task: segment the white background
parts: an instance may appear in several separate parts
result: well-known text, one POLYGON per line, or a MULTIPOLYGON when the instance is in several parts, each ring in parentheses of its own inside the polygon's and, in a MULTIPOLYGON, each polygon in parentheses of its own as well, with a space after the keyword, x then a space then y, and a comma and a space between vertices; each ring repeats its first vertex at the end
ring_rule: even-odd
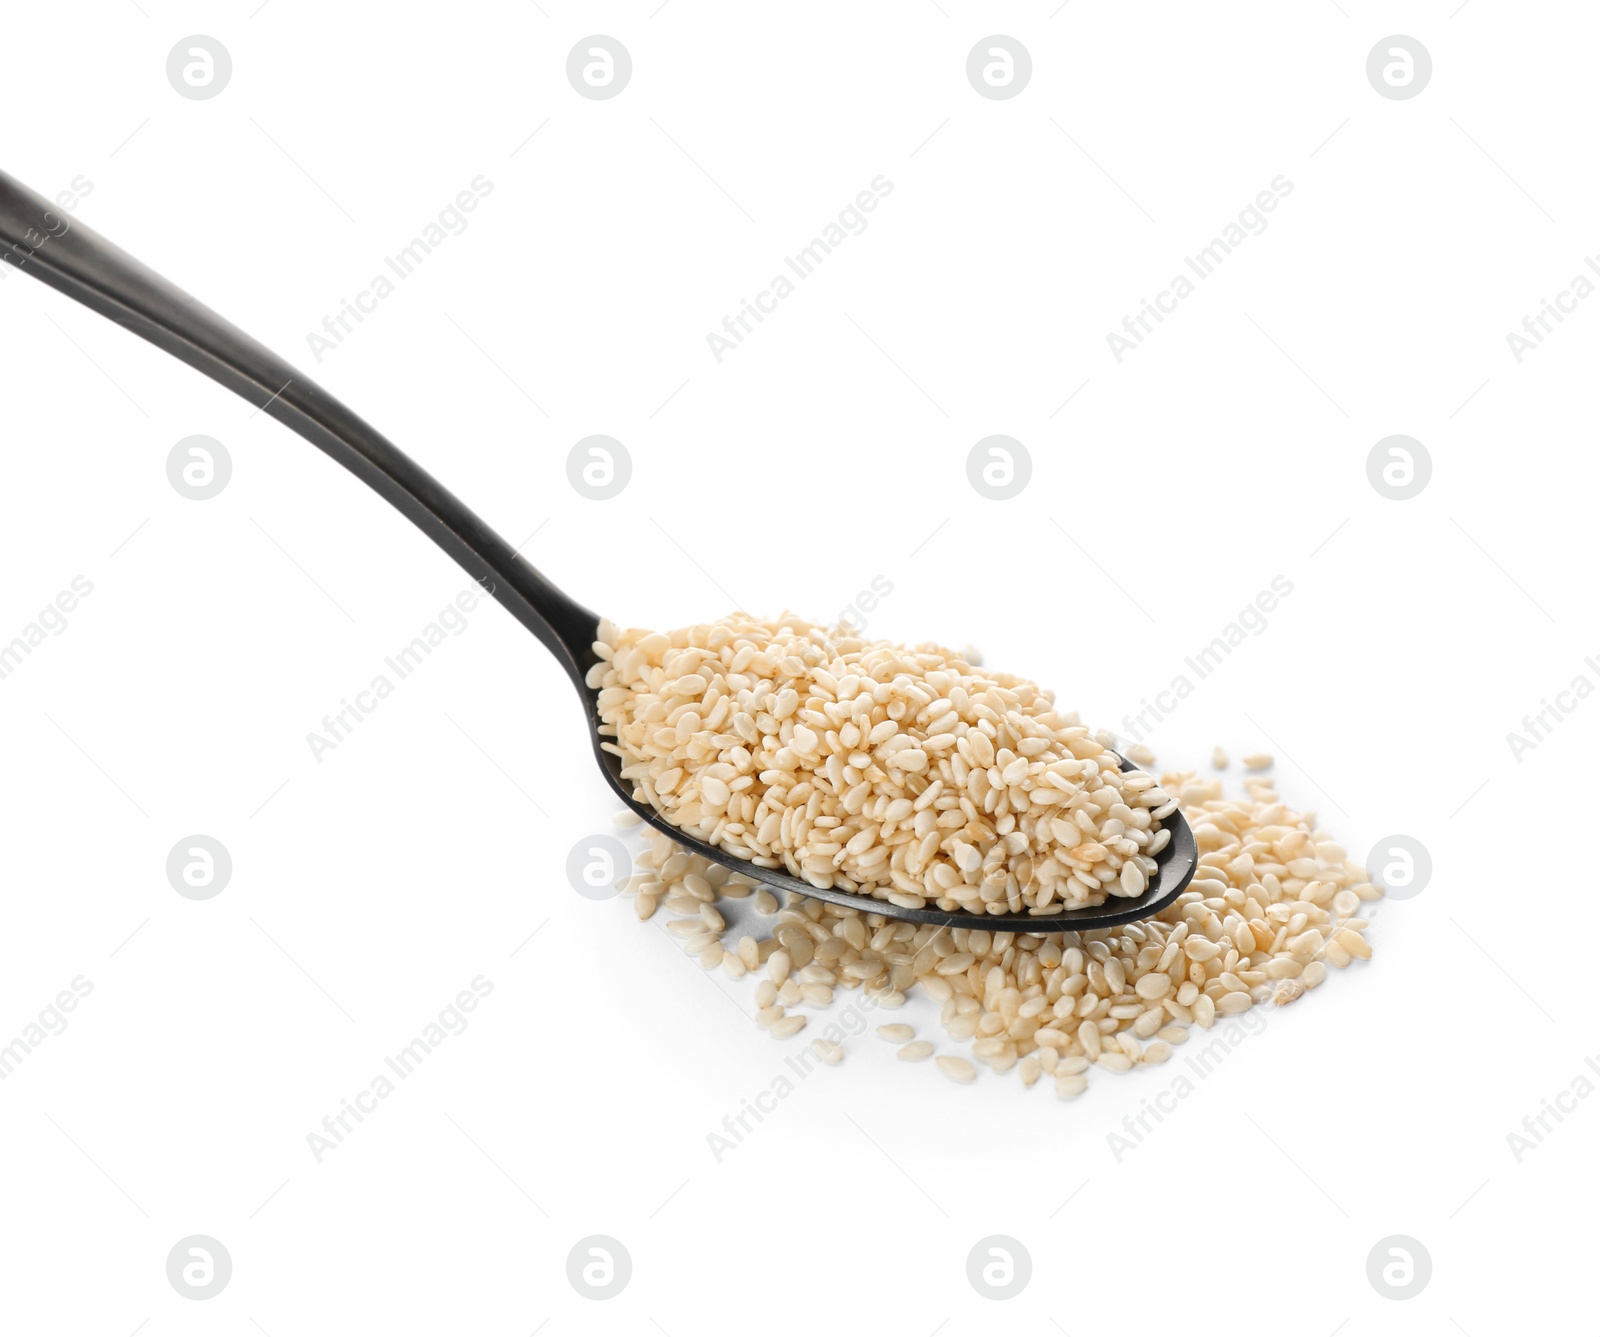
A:
POLYGON ((1100 1075, 1073 1105, 990 1072, 961 1089, 867 1034, 718 1163, 705 1137, 775 1079, 821 1023, 782 1045, 749 1024, 750 990, 702 972, 624 901, 587 902, 566 884, 567 851, 611 816, 571 688, 538 643, 491 603, 320 764, 305 738, 467 583, 461 572, 360 484, 252 406, 14 270, 0 284, 7 483, 0 495, 0 641, 82 575, 94 592, 0 687, 5 833, 0 943, 0 1040, 10 1040, 80 974, 94 992, 0 1084, 6 1328, 79 1334, 811 1331, 1109 1333, 1159 1323, 1218 1333, 1269 1315, 1308 1333, 1492 1333, 1568 1324, 1586 1298, 1592 1241, 1565 1218, 1593 1182, 1600 1101, 1584 1102, 1518 1163, 1506 1137, 1600 1052, 1571 847, 1588 836, 1582 771, 1600 716, 1587 702, 1519 762, 1505 736, 1600 651, 1592 623, 1593 375, 1600 301, 1580 307, 1519 366, 1504 336, 1579 273, 1600 216, 1589 160, 1595 21, 1579 4, 1332 4, 893 3, 774 6, 485 0, 467 7, 90 1, 9 8, 0 53, 6 170, 47 195, 90 180, 73 214, 244 327, 389 433, 579 600, 625 624, 669 627, 743 608, 831 617, 877 575, 894 585, 868 627, 892 639, 970 644, 1112 729, 1280 574, 1295 592, 1153 736, 1164 766, 1203 766, 1212 746, 1276 752, 1281 788, 1361 857, 1387 833, 1421 839, 1435 866, 1423 895, 1376 910, 1373 959, 1280 1013, 1120 1161, 1107 1139, 1179 1070, 1100 1075), (894 184, 869 223, 720 365, 705 338, 880 173, 894 184), (1280 174, 1294 192, 1199 291, 1119 365, 1104 338, 1280 174), (305 1139, 478 974, 494 991, 422 1068, 319 1165, 305 1139), (319 365, 306 339, 480 173, 494 189, 455 235, 319 365), (567 484, 566 452, 592 432, 625 442, 634 478, 615 501, 586 501, 567 484), (1016 500, 989 502, 967 485, 966 452, 994 432, 1026 443, 1034 477, 1016 500), (167 851, 193 832, 223 841, 235 872, 215 900, 180 899, 164 876, 167 851), (635 71, 615 100, 584 100, 565 79, 567 51, 591 32, 623 41, 635 71), (986 101, 966 81, 967 51, 996 31, 1028 46, 1033 80, 1014 100, 986 101), (215 1300, 183 1299, 165 1279, 168 1249, 195 1232, 224 1241, 235 1271, 215 1300), (1425 43, 1435 72, 1417 99, 1386 101, 1366 81, 1367 51, 1394 32, 1425 43), (1393 432, 1425 442, 1434 476, 1414 501, 1388 501, 1366 481, 1367 452, 1393 432), (195 432, 224 441, 235 472, 215 500, 188 501, 166 481, 167 452, 195 432), (167 51, 194 32, 222 41, 235 69, 220 97, 186 101, 166 81, 167 51), (1373 1243, 1397 1232, 1424 1242, 1434 1275, 1418 1299, 1386 1300, 1365 1277, 1373 1243), (991 1233, 1026 1245, 1034 1281, 1001 1305, 968 1285, 967 1251, 991 1233), (568 1286, 567 1251, 596 1232, 626 1244, 633 1281, 604 1304, 568 1286))

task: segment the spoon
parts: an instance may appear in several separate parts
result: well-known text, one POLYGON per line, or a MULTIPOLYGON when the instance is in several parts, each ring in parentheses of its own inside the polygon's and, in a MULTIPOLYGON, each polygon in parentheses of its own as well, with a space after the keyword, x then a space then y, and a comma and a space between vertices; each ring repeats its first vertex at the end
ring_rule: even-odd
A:
MULTIPOLYGON (((12 178, 0 171, 0 261, 11 264, 154 344, 257 406, 346 467, 428 535, 539 640, 564 668, 584 701, 595 755, 610 786, 630 810, 684 847, 769 887, 894 919, 959 928, 1040 933, 1103 928, 1153 916, 1175 900, 1193 877, 1199 859, 1194 836, 1178 810, 1162 820, 1172 839, 1156 857, 1157 871, 1140 897, 1112 897, 1101 906, 1046 915, 949 913, 936 908, 910 909, 841 889, 819 888, 785 873, 741 861, 679 829, 635 793, 621 775, 622 760, 601 747, 596 690, 586 686, 585 675, 594 663, 598 618, 551 583, 432 476, 314 382, 203 305, 12 178)), ((1135 767, 1119 757, 1124 771, 1135 767)))

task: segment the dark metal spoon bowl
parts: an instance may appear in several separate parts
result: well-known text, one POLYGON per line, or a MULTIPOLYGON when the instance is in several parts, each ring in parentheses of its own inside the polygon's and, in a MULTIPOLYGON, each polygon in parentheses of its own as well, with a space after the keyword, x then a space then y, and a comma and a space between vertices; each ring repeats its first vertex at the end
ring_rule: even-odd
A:
POLYGON ((1163 821, 1172 834, 1148 888, 1139 897, 1114 897, 1101 906, 1049 915, 948 913, 935 908, 905 909, 880 899, 837 889, 819 889, 797 878, 732 858, 717 848, 692 839, 640 798, 621 776, 622 760, 601 747, 596 690, 586 687, 585 675, 598 658, 593 650, 599 619, 549 582, 431 475, 315 383, 206 307, 6 174, 0 174, 0 262, 11 264, 154 344, 244 398, 327 453, 405 515, 488 591, 554 655, 574 683, 585 704, 594 751, 609 784, 628 808, 680 844, 766 885, 889 918, 963 928, 1039 933, 1103 928, 1153 916, 1175 900, 1192 879, 1198 858, 1194 836, 1178 811, 1163 821))

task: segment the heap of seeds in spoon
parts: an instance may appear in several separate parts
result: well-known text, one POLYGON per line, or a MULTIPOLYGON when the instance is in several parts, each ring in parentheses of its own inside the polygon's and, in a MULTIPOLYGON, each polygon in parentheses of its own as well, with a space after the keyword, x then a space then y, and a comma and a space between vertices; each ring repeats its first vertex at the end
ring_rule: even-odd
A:
POLYGON ((815 886, 870 894, 905 909, 932 906, 951 912, 1048 914, 1143 894, 1170 835, 1160 825, 1177 803, 1143 771, 1121 772, 1117 757, 1070 713, 1057 712, 1052 695, 1026 679, 985 670, 934 644, 910 648, 844 634, 795 618, 764 622, 737 616, 668 633, 621 630, 601 622, 588 684, 598 689, 601 730, 639 796, 686 833, 760 867, 780 869, 815 886))

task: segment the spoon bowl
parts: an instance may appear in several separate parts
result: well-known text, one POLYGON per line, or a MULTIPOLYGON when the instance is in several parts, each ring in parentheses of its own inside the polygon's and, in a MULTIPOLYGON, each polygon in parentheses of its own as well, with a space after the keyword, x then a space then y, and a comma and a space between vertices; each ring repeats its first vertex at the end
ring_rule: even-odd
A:
POLYGON ((949 927, 1037 933, 1099 929, 1152 916, 1174 902, 1194 876, 1198 858, 1194 835, 1178 810, 1162 820, 1172 839, 1156 858, 1157 872, 1141 896, 1111 898, 1100 906, 1048 914, 978 914, 898 907, 885 900, 836 888, 818 888, 778 870, 757 867, 687 835, 634 793, 634 786, 622 778, 622 758, 602 748, 597 690, 586 686, 600 619, 547 580, 482 520, 417 464, 313 381, 193 298, 11 177, 0 171, 0 261, 22 270, 194 367, 302 436, 344 466, 407 517, 488 591, 554 655, 576 687, 586 709, 595 755, 609 784, 623 803, 651 826, 691 850, 769 887, 882 916, 949 927))
MULTIPOLYGON (((1152 917, 1173 903, 1193 878, 1198 863, 1194 834, 1178 810, 1161 821, 1173 833, 1166 847, 1155 856, 1158 870, 1138 897, 1114 897, 1097 906, 1038 916, 1024 912, 999 915, 940 910, 936 907, 906 908, 872 896, 837 888, 818 888, 781 870, 764 868, 732 857, 715 846, 690 837, 644 801, 634 798, 632 784, 621 777, 622 759, 600 748, 601 737, 595 734, 596 751, 603 772, 618 797, 649 826, 671 837, 683 847, 790 896, 806 896, 887 918, 965 929, 1038 933, 1094 930, 1152 917)), ((1131 762, 1119 757, 1123 771, 1138 769, 1131 762)))

